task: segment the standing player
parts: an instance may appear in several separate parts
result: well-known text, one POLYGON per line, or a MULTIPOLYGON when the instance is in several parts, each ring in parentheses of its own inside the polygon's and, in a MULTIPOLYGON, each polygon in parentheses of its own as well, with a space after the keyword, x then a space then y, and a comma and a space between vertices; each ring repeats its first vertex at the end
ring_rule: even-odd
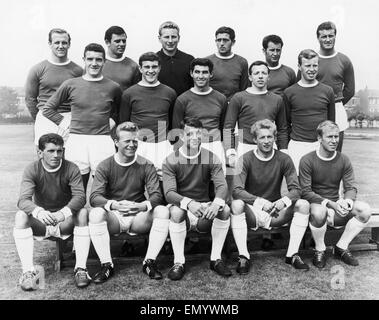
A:
POLYGON ((159 82, 158 79, 161 67, 160 59, 158 55, 152 52, 148 52, 140 56, 139 61, 139 69, 142 75, 142 80, 137 84, 124 91, 122 98, 120 109, 120 123, 126 121, 132 121, 140 128, 139 133, 139 145, 136 153, 152 162, 155 166, 160 177, 161 177, 162 161, 171 153, 172 149, 171 145, 167 139, 167 136, 170 125, 170 117, 176 97, 175 91, 171 88, 159 82))
POLYGON ((78 287, 85 287, 89 285, 91 280, 86 269, 86 265, 90 244, 90 239, 88 225, 88 215, 86 209, 82 209, 86 201, 82 181, 78 167, 69 161, 63 159, 64 143, 62 137, 53 133, 40 136, 38 147, 38 154, 39 160, 32 163, 26 167, 22 178, 20 195, 18 203, 19 210, 15 217, 15 226, 13 232, 16 247, 22 264, 23 274, 20 279, 21 288, 26 291, 34 290, 40 276, 33 266, 33 236, 40 240, 52 237, 65 239, 74 234, 74 243, 76 255, 76 263, 74 271, 75 282, 78 287))
POLYGON ((256 230, 260 227, 268 229, 282 226, 292 220, 290 231, 290 240, 286 259, 286 263, 292 264, 297 269, 309 270, 308 265, 304 263, 298 254, 298 250, 309 221, 309 202, 300 199, 301 190, 298 181, 297 174, 291 159, 287 154, 274 150, 274 143, 276 139, 276 125, 271 121, 267 119, 255 122, 251 129, 253 137, 257 145, 257 149, 247 152, 244 157, 239 159, 240 173, 234 177, 233 197, 231 223, 232 232, 239 252, 239 261, 236 269, 238 273, 245 274, 249 272, 250 262, 250 257, 247 245, 247 227, 256 230), (284 176, 289 191, 287 196, 281 197, 281 186, 284 176))
POLYGON ((159 181, 153 164, 135 153, 139 144, 137 139, 138 129, 134 123, 124 122, 117 126, 115 143, 118 149, 117 153, 101 162, 97 169, 91 191, 90 203, 93 208, 89 216, 89 228, 92 242, 101 262, 101 269, 94 277, 94 282, 98 284, 106 281, 113 275, 114 271, 110 249, 110 235, 118 234, 125 232, 132 234, 141 234, 150 232, 148 249, 143 264, 143 272, 153 279, 162 279, 162 275, 156 265, 155 260, 161 249, 168 235, 169 217, 168 209, 161 205, 163 197, 160 191, 159 181), (145 187, 148 195, 148 200, 144 195, 145 187))
POLYGON ((315 244, 315 252, 313 260, 313 264, 319 268, 324 268, 326 264, 325 245, 324 241, 327 225, 337 228, 345 225, 345 229, 339 240, 333 249, 334 255, 349 265, 356 266, 359 264, 358 260, 352 255, 348 248, 351 241, 366 227, 371 215, 371 211, 370 207, 367 203, 356 200, 357 190, 354 175, 353 168, 350 161, 347 156, 336 150, 339 142, 339 128, 334 122, 328 121, 324 121, 317 126, 317 136, 319 147, 316 151, 309 153, 302 158, 300 162, 299 175, 300 182, 303 192, 303 197, 311 204, 310 209, 310 227, 315 244), (343 198, 339 198, 339 189, 341 180, 343 182, 344 192, 343 198))
POLYGON ((280 61, 283 45, 283 41, 279 36, 275 35, 269 35, 264 37, 262 43, 263 48, 263 52, 265 56, 265 60, 268 65, 270 72, 267 88, 268 90, 280 95, 283 95, 283 91, 287 88, 296 83, 296 75, 293 69, 287 66, 280 63, 280 61))
POLYGON ((194 82, 194 87, 188 90, 178 97, 174 105, 172 129, 181 128, 182 121, 195 117, 199 119, 203 126, 203 130, 202 147, 207 149, 216 154, 223 165, 224 173, 226 169, 224 151, 222 144, 222 131, 227 104, 226 97, 218 91, 213 89, 209 85, 213 70, 213 64, 211 60, 206 58, 197 58, 192 61, 190 67, 190 72, 194 82))
POLYGON ((116 26, 112 26, 106 30, 104 39, 107 47, 106 60, 103 69, 103 75, 119 84, 122 91, 137 83, 140 79, 140 75, 138 67, 138 64, 128 57, 123 57, 126 47, 127 35, 123 28, 116 26))
MULTIPOLYGON (((51 50, 50 58, 41 62, 33 67, 30 71, 25 86, 25 98, 26 104, 32 117, 35 121, 34 131, 35 141, 35 145, 38 146, 39 137, 46 133, 54 132, 59 133, 57 125, 43 116, 42 112, 38 112, 46 102, 55 92, 58 88, 65 80, 80 76, 84 73, 82 68, 68 59, 68 51, 70 47, 71 41, 69 33, 62 29, 55 28, 50 31, 48 37, 48 43, 51 50)), ((57 110, 64 118, 70 119, 71 116, 69 103, 66 102, 59 106, 57 110)))
POLYGON ((223 26, 217 29, 215 33, 215 40, 218 52, 207 57, 207 58, 213 62, 214 68, 210 82, 210 86, 214 89, 224 94, 229 102, 232 96, 237 92, 245 90, 249 86, 248 63, 246 59, 232 52, 232 48, 235 43, 235 31, 231 28, 223 26))
POLYGON ((171 205, 169 230, 174 256, 174 266, 169 270, 168 277, 172 280, 179 280, 184 276, 185 268, 184 246, 187 230, 195 230, 199 232, 208 232, 211 228, 212 242, 210 269, 223 276, 228 277, 231 273, 221 258, 221 253, 230 224, 230 208, 224 203, 227 195, 227 184, 225 180, 221 164, 217 156, 211 152, 201 147, 202 131, 203 126, 198 119, 185 119, 183 130, 180 137, 184 145, 167 157, 163 165, 163 184, 166 200, 171 205), (214 185, 214 196, 210 195, 210 184, 212 180, 214 185))
POLYGON ((326 84, 332 87, 335 95, 336 121, 340 129, 340 135, 339 144, 337 150, 341 152, 343 143, 344 132, 349 126, 347 118, 347 114, 344 105, 355 95, 355 82, 353 65, 347 56, 335 50, 335 40, 337 32, 335 24, 332 22, 324 22, 318 26, 316 33, 320 45, 319 56, 319 70, 316 78, 321 82, 326 84))
POLYGON ((226 155, 231 166, 235 165, 237 155, 240 156, 256 147, 251 131, 251 125, 259 120, 268 119, 275 122, 278 129, 278 137, 277 144, 279 149, 287 149, 287 128, 284 105, 281 97, 267 90, 267 83, 270 71, 267 64, 262 61, 254 61, 249 68, 249 78, 252 85, 244 91, 236 93, 230 101, 225 118, 224 129, 226 129, 224 136, 224 144, 226 147, 226 155), (239 136, 238 153, 235 149, 235 140, 234 129, 237 122, 240 133, 239 136))
POLYGON ((85 64, 85 74, 81 77, 65 81, 51 98, 46 103, 43 108, 43 115, 58 125, 61 130, 65 132, 71 132, 67 142, 65 155, 67 159, 77 164, 81 172, 83 178, 84 188, 86 189, 89 178, 90 172, 94 172, 99 162, 103 160, 114 153, 114 147, 113 142, 110 136, 111 125, 118 121, 118 111, 121 98, 121 90, 119 85, 111 80, 103 77, 102 70, 105 60, 105 50, 101 45, 92 43, 85 47, 83 60, 85 64), (64 102, 68 102, 71 107, 72 115, 71 122, 63 118, 57 111, 58 107, 64 102))
POLYGON ((306 49, 301 51, 298 57, 298 65, 301 75, 301 79, 295 84, 284 90, 284 98, 288 127, 290 141, 288 145, 288 152, 291 157, 298 173, 299 163, 301 157, 309 152, 314 151, 318 146, 316 131, 318 124, 325 120, 335 120, 335 106, 333 89, 330 87, 317 81, 316 78, 318 70, 318 56, 316 52, 310 49, 306 49))
POLYGON ((190 63, 194 58, 193 56, 183 52, 178 49, 178 45, 180 38, 178 25, 175 22, 167 21, 160 25, 158 38, 163 48, 157 53, 161 60, 161 70, 158 78, 160 82, 174 89, 177 95, 178 96, 193 86, 192 79, 190 75, 190 63))

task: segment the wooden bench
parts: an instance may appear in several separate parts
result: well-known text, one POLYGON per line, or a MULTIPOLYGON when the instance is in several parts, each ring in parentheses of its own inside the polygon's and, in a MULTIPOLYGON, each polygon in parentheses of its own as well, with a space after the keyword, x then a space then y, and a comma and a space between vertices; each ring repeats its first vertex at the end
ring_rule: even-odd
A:
MULTIPOLYGON (((371 250, 379 250, 379 208, 373 208, 372 213, 372 218, 369 223, 368 228, 371 228, 371 236, 368 241, 368 243, 360 244, 351 244, 350 248, 352 251, 371 250)), ((64 241, 60 239, 56 239, 56 252, 54 265, 57 272, 58 272, 64 267, 75 265, 75 258, 72 253, 70 259, 65 259, 65 251, 68 242, 72 241, 72 236, 64 241)), ((125 233, 123 233, 117 236, 111 236, 111 242, 116 241, 125 241, 132 242, 138 240, 143 240, 147 245, 148 238, 148 234, 131 236, 125 233)), ((289 233, 289 226, 276 228, 269 231, 262 229, 255 231, 250 230, 248 233, 248 238, 254 237, 258 237, 268 232, 271 234, 278 234, 289 233)), ((234 242, 233 236, 231 230, 229 230, 227 238, 225 242, 224 251, 228 258, 232 253, 232 249, 234 242)), ((189 232, 187 238, 197 237, 195 238, 207 238, 211 239, 210 233, 201 234, 194 232, 189 232)), ((114 257, 113 259, 115 263, 119 263, 130 262, 131 258, 127 256, 125 257, 114 257)), ((302 249, 307 249, 306 242, 307 237, 310 237, 310 232, 308 227, 306 234, 303 239, 302 245, 302 249)), ((98 259, 88 258, 87 265, 99 264, 98 259)), ((328 232, 342 232, 343 229, 332 229, 328 228, 328 232)))

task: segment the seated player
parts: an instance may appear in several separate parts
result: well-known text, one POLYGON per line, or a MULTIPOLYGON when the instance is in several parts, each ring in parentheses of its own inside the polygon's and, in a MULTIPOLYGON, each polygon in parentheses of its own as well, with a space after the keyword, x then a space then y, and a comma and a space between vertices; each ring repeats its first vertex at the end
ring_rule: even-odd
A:
POLYGON ((179 280, 184 276, 185 268, 184 248, 187 230, 194 230, 202 233, 207 232, 211 229, 212 243, 210 269, 223 276, 228 277, 231 273, 221 258, 221 253, 230 224, 230 208, 224 203, 227 195, 227 186, 221 163, 218 157, 210 151, 201 147, 202 132, 203 126, 199 119, 190 118, 184 120, 184 127, 179 135, 183 143, 181 147, 166 158, 162 168, 163 174, 163 188, 166 199, 169 204, 170 216, 169 232, 174 254, 174 266, 169 270, 168 277, 172 280, 179 280), (214 197, 210 185, 211 180, 214 185, 214 197))
POLYGON ((33 235, 38 240, 46 239, 51 237, 65 239, 74 234, 74 243, 76 255, 76 262, 74 273, 76 285, 80 288, 88 286, 91 280, 86 269, 86 265, 90 244, 90 237, 87 223, 88 219, 87 210, 83 208, 85 204, 85 194, 79 169, 75 164, 63 159, 64 145, 63 139, 59 134, 50 133, 41 136, 38 142, 38 152, 39 160, 32 163, 26 167, 22 178, 20 196, 18 203, 19 210, 15 217, 15 225, 13 233, 16 246, 22 265, 23 273, 20 279, 20 285, 23 290, 28 291, 36 289, 39 278, 39 274, 33 264, 33 235))
POLYGON ((231 225, 233 234, 239 253, 239 260, 236 271, 240 274, 248 274, 250 265, 250 257, 247 245, 247 227, 256 230, 260 227, 267 229, 283 226, 292 220, 290 231, 290 240, 285 262, 291 264, 296 268, 308 270, 308 265, 304 263, 298 254, 298 249, 308 224, 309 216, 309 203, 299 198, 301 193, 295 168, 291 159, 288 155, 274 149, 274 143, 277 135, 276 126, 272 121, 265 119, 257 121, 250 130, 258 149, 247 152, 244 156, 239 158, 238 164, 239 174, 234 177, 231 225), (283 176, 286 180, 289 193, 282 197, 280 193, 283 176))
POLYGON ((92 242, 101 262, 101 269, 94 277, 93 281, 98 284, 105 282, 114 274, 114 270, 110 248, 110 236, 124 232, 131 234, 142 234, 150 232, 149 243, 142 270, 151 278, 158 280, 163 278, 156 265, 155 260, 161 249, 168 235, 169 217, 169 212, 167 208, 161 205, 163 198, 160 190, 158 177, 154 165, 144 158, 136 154, 138 143, 138 128, 133 122, 123 122, 116 129, 116 135, 115 144, 118 149, 117 153, 101 162, 96 170, 90 197, 90 203, 93 208, 89 215, 89 229, 92 242), (145 187, 148 195, 148 200, 144 195, 145 187))
POLYGON ((337 228, 345 225, 345 229, 338 242, 334 247, 334 255, 348 265, 357 266, 359 262, 348 249, 350 242, 366 227, 371 215, 371 211, 370 207, 367 203, 356 200, 357 190, 352 165, 347 156, 336 150, 339 142, 339 128, 334 122, 327 120, 320 123, 317 128, 317 137, 319 144, 318 150, 309 153, 301 158, 299 168, 299 176, 300 182, 303 192, 303 196, 310 204, 310 227, 315 244, 315 252, 313 260, 313 264, 319 268, 324 268, 326 264, 326 247, 324 241, 327 225, 337 228), (339 188, 341 180, 343 183, 344 194, 343 198, 339 198, 339 188))

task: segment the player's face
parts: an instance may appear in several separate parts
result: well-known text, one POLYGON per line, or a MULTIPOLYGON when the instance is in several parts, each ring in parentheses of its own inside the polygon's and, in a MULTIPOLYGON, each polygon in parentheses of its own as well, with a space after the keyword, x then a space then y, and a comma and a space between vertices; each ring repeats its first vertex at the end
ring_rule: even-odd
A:
POLYGON ((335 30, 334 29, 330 29, 328 30, 320 30, 319 33, 318 40, 320 44, 320 48, 324 50, 330 50, 334 49, 336 36, 335 34, 335 30))
POLYGON ((269 129, 259 129, 257 133, 257 136, 256 141, 258 150, 262 152, 264 154, 271 154, 274 146, 275 138, 273 131, 269 129))
POLYGON ((189 148, 192 149, 198 149, 201 143, 202 137, 202 128, 198 128, 192 127, 185 125, 184 128, 182 136, 183 144, 189 148))
POLYGON ((123 156, 127 158, 133 158, 135 155, 138 145, 137 132, 121 131, 119 133, 119 138, 115 143, 118 148, 118 152, 123 156))
POLYGON ((161 32, 162 33, 159 37, 159 41, 161 42, 162 48, 166 51, 170 53, 174 53, 177 49, 180 38, 179 34, 177 29, 169 28, 163 28, 161 32))
POLYGON ((142 67, 139 68, 142 75, 142 77, 147 83, 152 84, 156 83, 158 80, 158 76, 161 68, 158 62, 159 61, 143 61, 142 63, 142 67))
POLYGON ((217 34, 215 42, 218 50, 218 53, 222 56, 229 56, 231 53, 232 46, 234 45, 235 41, 231 41, 230 36, 228 33, 219 33, 221 34, 217 34))
POLYGON ((318 72, 318 57, 314 57, 314 58, 309 59, 301 58, 302 62, 300 66, 299 67, 303 80, 308 81, 306 82, 311 82, 315 80, 318 72))
POLYGON ((268 44, 267 49, 263 49, 263 51, 265 55, 266 62, 271 66, 275 66, 278 65, 281 55, 282 50, 282 46, 280 43, 276 44, 272 42, 268 42, 268 44))
POLYGON ((63 58, 67 57, 68 53, 68 50, 70 47, 68 34, 54 33, 52 33, 51 40, 51 42, 49 42, 49 45, 53 54, 58 58, 63 58))
POLYGON ((265 65, 260 65, 256 66, 253 66, 251 71, 251 75, 249 75, 249 78, 252 83, 252 85, 256 87, 256 88, 263 89, 267 87, 267 83, 269 74, 268 69, 265 65))
POLYGON ((84 58, 83 57, 85 64, 85 71, 87 75, 93 78, 96 78, 101 76, 103 66, 105 61, 102 53, 100 52, 91 51, 87 51, 84 58))
POLYGON ((60 164, 63 157, 63 154, 64 150, 63 146, 56 145, 52 143, 47 143, 44 150, 38 150, 38 154, 40 159, 42 159, 43 163, 47 169, 56 169, 60 164))
POLYGON ((210 73, 209 68, 210 67, 206 66, 195 65, 193 71, 190 72, 192 79, 193 77, 195 87, 199 88, 203 88, 209 86, 209 82, 212 74, 210 73))
POLYGON ((336 128, 325 128, 323 132, 322 137, 318 137, 318 141, 320 142, 321 148, 325 150, 327 152, 332 152, 336 151, 339 141, 339 130, 336 128))
POLYGON ((107 45, 110 52, 112 54, 119 58, 123 56, 126 46, 126 41, 127 37, 126 34, 119 35, 113 34, 110 42, 108 41, 106 41, 106 45, 107 45))

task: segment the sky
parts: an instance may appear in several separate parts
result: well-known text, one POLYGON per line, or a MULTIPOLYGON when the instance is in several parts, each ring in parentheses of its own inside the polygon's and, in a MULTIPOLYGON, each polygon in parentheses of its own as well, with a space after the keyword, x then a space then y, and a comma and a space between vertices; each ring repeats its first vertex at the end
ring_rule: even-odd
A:
POLYGON ((23 86, 30 68, 50 55, 47 39, 49 30, 56 27, 64 28, 71 34, 72 42, 68 58, 83 66, 82 56, 84 47, 89 43, 96 42, 104 45, 104 31, 112 25, 120 25, 126 30, 128 37, 125 54, 136 61, 142 53, 149 51, 158 51, 161 47, 158 41, 158 27, 163 21, 172 20, 179 25, 181 38, 178 48, 197 57, 203 57, 215 52, 214 32, 219 27, 225 25, 233 28, 236 32, 236 43, 232 50, 247 59, 249 63, 264 59, 261 42, 264 35, 277 34, 282 37, 284 44, 281 62, 297 70, 297 57, 300 50, 308 48, 318 50, 318 42, 316 36, 316 28, 322 22, 329 20, 335 22, 337 29, 336 50, 344 53, 352 60, 355 70, 357 91, 367 86, 371 89, 379 89, 379 66, 377 62, 379 50, 378 34, 379 30, 379 2, 375 0, 319 0, 315 1, 293 0, 186 0, 97 0, 2 0, 0 6, 0 37, 2 41, 2 47, 0 51, 0 86, 23 86))

